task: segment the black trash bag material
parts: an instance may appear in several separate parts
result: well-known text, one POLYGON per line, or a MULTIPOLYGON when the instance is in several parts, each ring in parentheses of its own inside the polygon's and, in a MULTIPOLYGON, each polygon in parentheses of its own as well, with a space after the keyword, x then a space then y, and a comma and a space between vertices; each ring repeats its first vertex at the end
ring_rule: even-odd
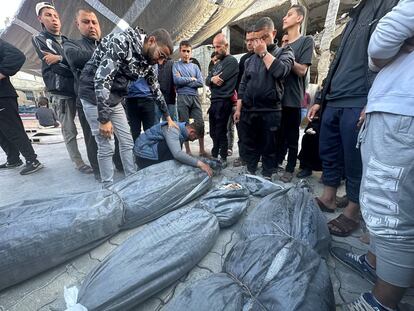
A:
POLYGON ((260 311, 286 310, 305 311, 326 311, 335 310, 334 296, 329 274, 325 261, 315 252, 306 245, 287 237, 262 236, 250 238, 236 243, 230 251, 226 258, 222 274, 215 274, 187 288, 167 305, 166 310, 171 311, 187 310, 208 311, 212 310, 243 311, 249 310, 260 311), (229 305, 225 305, 228 301, 232 301, 229 305))
POLYGON ((0 209, 0 290, 20 282, 90 250, 103 242, 117 232, 122 224, 123 213, 121 200, 107 189, 92 192, 72 195, 63 197, 23 201, 19 203, 6 206, 0 209))
POLYGON ((285 186, 267 180, 261 177, 254 175, 244 174, 246 175, 239 175, 234 181, 241 184, 249 190, 251 195, 260 197, 264 197, 272 193, 282 191, 285 189, 285 186))
POLYGON ((211 186, 212 182, 205 172, 197 168, 181 164, 174 160, 170 160, 145 168, 134 174, 113 185, 110 189, 118 194, 122 199, 125 211, 125 221, 121 229, 134 228, 158 218, 167 213, 193 200, 207 191, 211 186))
POLYGON ((203 209, 190 209, 186 208, 171 212, 147 226, 141 231, 132 236, 110 254, 93 270, 88 275, 81 286, 77 300, 72 297, 72 301, 78 301, 76 305, 68 305, 68 310, 110 311, 120 310, 124 311, 129 310, 170 285, 190 271, 209 251, 213 246, 218 236, 219 228, 217 218, 203 209))
POLYGON ((219 224, 221 228, 229 227, 230 226, 237 222, 240 217, 247 208, 249 203, 249 190, 242 185, 231 181, 223 181, 207 193, 196 205, 197 208, 202 208, 215 215, 218 219, 219 224))
POLYGON ((253 236, 259 236, 272 234, 292 237, 308 245, 324 257, 328 256, 328 252, 331 239, 325 215, 316 207, 313 197, 308 188, 299 183, 283 192, 276 192, 265 197, 259 203, 245 219, 240 228, 239 232, 241 239, 246 239, 253 236))

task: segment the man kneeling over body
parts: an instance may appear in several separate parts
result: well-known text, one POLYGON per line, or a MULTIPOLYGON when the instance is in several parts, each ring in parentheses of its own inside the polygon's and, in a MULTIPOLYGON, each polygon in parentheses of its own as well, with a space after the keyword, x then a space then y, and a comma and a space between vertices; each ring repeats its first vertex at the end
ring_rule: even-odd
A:
POLYGON ((161 122, 148 129, 136 140, 134 148, 134 153, 137 159, 137 163, 140 169, 169 160, 174 159, 182 163, 199 168, 207 173, 211 177, 213 173, 209 165, 189 155, 185 152, 181 150, 183 142, 193 141, 202 137, 203 135, 203 125, 195 122, 190 124, 183 122, 177 123, 180 128, 169 128, 167 122, 161 122))

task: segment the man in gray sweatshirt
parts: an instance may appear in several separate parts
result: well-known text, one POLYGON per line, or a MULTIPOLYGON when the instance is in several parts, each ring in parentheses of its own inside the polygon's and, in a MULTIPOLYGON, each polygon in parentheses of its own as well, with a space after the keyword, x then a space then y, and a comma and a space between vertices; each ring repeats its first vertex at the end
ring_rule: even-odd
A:
POLYGON ((395 310, 406 289, 414 284, 414 215, 413 211, 414 189, 414 96, 412 89, 414 78, 414 20, 412 16, 414 9, 414 0, 401 0, 397 6, 380 21, 371 38, 368 50, 370 69, 379 72, 370 91, 366 108, 366 121, 359 135, 363 166, 363 174, 360 193, 360 202, 362 214, 370 232, 370 251, 363 255, 356 255, 339 248, 332 248, 333 255, 366 278, 376 283, 371 293, 365 293, 357 300, 346 306, 346 310, 395 310))

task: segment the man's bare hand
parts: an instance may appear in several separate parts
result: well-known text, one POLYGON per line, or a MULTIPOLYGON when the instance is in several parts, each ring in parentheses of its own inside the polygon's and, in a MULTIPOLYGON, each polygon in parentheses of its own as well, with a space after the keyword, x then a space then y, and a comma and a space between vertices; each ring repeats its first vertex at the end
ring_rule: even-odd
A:
POLYGON ((62 60, 62 56, 53 54, 52 53, 44 52, 43 53, 45 56, 44 55, 43 59, 48 65, 55 64, 61 61, 62 60))
POLYGON ((174 128, 179 129, 178 125, 174 122, 170 116, 169 115, 166 119, 168 124, 168 128, 174 128))
POLYGON ((103 137, 110 139, 112 136, 113 129, 111 121, 108 121, 108 122, 104 124, 100 123, 99 127, 100 133, 103 137))
POLYGON ((181 77, 181 76, 180 72, 177 71, 175 75, 177 76, 175 77, 181 77))
POLYGON ((223 72, 219 73, 220 74, 214 76, 211 78, 211 82, 217 85, 217 86, 221 86, 224 82, 224 80, 220 77, 222 73, 223 72))
POLYGON ((206 172, 209 177, 212 177, 213 175, 213 171, 209 165, 201 161, 198 161, 197 166, 202 170, 206 172))
POLYGON ((6 77, 4 74, 0 73, 0 80, 7 78, 6 77))
POLYGON ((240 119, 240 117, 241 113, 239 109, 235 109, 237 110, 234 112, 233 119, 235 124, 236 122, 236 124, 239 123, 240 119))
POLYGON ((360 114, 359 120, 358 120, 357 124, 357 128, 360 128, 363 124, 365 120, 366 116, 366 115, 365 111, 366 107, 364 107, 360 114))
POLYGON ((307 117, 310 122, 314 121, 313 120, 318 118, 317 115, 317 114, 320 109, 320 104, 316 104, 312 105, 308 112, 307 117))

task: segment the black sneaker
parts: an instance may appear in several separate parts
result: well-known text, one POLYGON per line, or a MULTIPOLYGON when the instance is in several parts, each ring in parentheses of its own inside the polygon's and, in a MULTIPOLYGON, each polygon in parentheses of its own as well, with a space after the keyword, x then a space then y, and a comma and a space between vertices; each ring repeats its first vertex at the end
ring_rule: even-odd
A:
POLYGON ((21 175, 27 175, 35 172, 41 169, 44 166, 37 160, 35 160, 31 162, 29 161, 26 162, 26 165, 20 172, 21 175))
POLYGON ((6 162, 0 165, 0 169, 11 168, 15 168, 20 166, 23 165, 23 162, 20 158, 17 162, 13 163, 6 162))
POLYGON ((375 269, 371 267, 368 263, 365 255, 358 255, 351 252, 345 249, 338 247, 332 247, 330 250, 331 255, 348 267, 355 271, 363 278, 370 282, 371 284, 375 284, 377 278, 375 269))

